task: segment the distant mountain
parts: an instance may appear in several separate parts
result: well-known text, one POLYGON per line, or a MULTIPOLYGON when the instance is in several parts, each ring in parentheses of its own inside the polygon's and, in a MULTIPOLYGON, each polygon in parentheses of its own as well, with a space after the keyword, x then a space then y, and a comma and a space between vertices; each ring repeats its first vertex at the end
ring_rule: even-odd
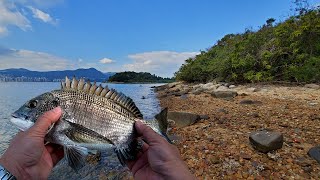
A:
POLYGON ((67 76, 70 77, 76 76, 78 78, 82 77, 89 80, 94 81, 103 82, 108 80, 110 76, 114 75, 116 73, 103 73, 99 71, 94 68, 84 69, 71 70, 57 71, 50 71, 46 72, 32 71, 26 69, 20 68, 18 69, 10 69, 0 70, 0 81, 53 81, 59 81, 67 76))

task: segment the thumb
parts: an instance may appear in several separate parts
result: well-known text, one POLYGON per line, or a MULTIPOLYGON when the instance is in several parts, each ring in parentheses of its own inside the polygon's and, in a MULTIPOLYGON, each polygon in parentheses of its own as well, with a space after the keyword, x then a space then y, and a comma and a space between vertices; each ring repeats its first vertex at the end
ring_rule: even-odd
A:
POLYGON ((138 134, 142 136, 144 140, 146 140, 149 145, 160 143, 162 143, 164 140, 160 135, 156 133, 153 129, 142 122, 140 121, 136 121, 135 123, 135 127, 138 133, 138 134))
POLYGON ((53 109, 44 113, 43 115, 39 117, 35 124, 29 129, 30 132, 34 132, 41 136, 45 136, 50 126, 54 123, 58 121, 61 116, 62 112, 61 108, 59 107, 57 107, 53 109))

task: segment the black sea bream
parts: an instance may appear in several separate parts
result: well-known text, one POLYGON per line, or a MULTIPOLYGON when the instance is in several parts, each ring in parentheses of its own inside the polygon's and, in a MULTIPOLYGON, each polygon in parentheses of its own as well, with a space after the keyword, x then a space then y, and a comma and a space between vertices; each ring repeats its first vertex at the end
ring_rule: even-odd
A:
POLYGON ((78 81, 75 77, 71 82, 67 77, 65 81, 61 83, 61 89, 45 93, 30 100, 14 113, 13 112, 11 122, 15 124, 20 130, 24 131, 31 127, 41 114, 58 106, 63 110, 63 114, 58 122, 51 126, 46 136, 45 140, 49 142, 62 145, 64 149, 66 157, 70 166, 76 170, 82 167, 85 162, 85 158, 90 150, 104 151, 110 149, 114 149, 118 156, 119 161, 124 165, 125 161, 130 160, 134 160, 139 150, 139 142, 134 127, 135 121, 140 120, 151 127, 154 130, 168 140, 166 133, 167 127, 167 109, 163 110, 160 114, 156 115, 154 120, 150 120, 146 121, 142 120, 143 116, 131 98, 117 92, 113 89, 104 88, 100 85, 92 84, 82 79, 78 81))

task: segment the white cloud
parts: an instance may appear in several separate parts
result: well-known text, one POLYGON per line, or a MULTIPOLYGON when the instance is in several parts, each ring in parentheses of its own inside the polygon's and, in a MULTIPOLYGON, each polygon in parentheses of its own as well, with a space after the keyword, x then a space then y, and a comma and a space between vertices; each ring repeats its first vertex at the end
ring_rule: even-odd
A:
POLYGON ((196 56, 200 52, 182 52, 162 51, 154 51, 150 52, 147 52, 129 55, 127 56, 134 61, 133 63, 129 64, 125 64, 123 67, 124 69, 129 71, 144 72, 148 72, 164 77, 172 77, 174 74, 184 62, 188 58, 196 56))
POLYGON ((15 68, 26 68, 32 70, 49 71, 53 70, 72 69, 76 68, 76 65, 70 61, 66 59, 52 55, 47 53, 24 50, 6 49, 0 47, 0 69, 15 68))
POLYGON ((30 21, 23 15, 18 11, 16 7, 13 3, 9 3, 3 0, 0 0, 0 35, 6 35, 8 32, 8 26, 15 26, 25 31, 29 29, 31 29, 30 21))
POLYGON ((31 14, 33 18, 40 19, 41 21, 55 25, 58 21, 58 19, 54 19, 50 14, 46 13, 38 8, 39 6, 45 8, 47 8, 56 4, 63 2, 63 0, 54 0, 50 1, 38 0, 0 0, 0 36, 3 36, 8 34, 8 27, 13 26, 17 27, 24 31, 26 31, 32 29, 31 23, 31 19, 30 14, 31 14), (26 9, 30 9, 32 11, 25 11, 26 9), (44 3, 46 2, 51 2, 49 3, 44 3))
POLYGON ((107 58, 104 58, 98 61, 103 64, 108 64, 116 62, 115 61, 111 59, 107 58))
POLYGON ((33 15, 33 17, 41 20, 46 23, 56 24, 57 22, 57 20, 53 19, 50 15, 50 14, 44 12, 31 6, 28 6, 28 8, 32 11, 33 15))

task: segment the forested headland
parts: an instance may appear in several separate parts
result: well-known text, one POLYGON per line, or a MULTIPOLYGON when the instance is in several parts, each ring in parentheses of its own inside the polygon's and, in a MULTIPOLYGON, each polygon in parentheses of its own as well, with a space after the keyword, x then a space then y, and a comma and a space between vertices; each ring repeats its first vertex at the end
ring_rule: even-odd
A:
POLYGON ((145 72, 137 72, 127 71, 125 72, 121 72, 117 73, 109 78, 108 82, 128 83, 169 83, 174 81, 174 79, 172 78, 164 78, 145 72))
POLYGON ((307 1, 301 1, 295 0, 295 14, 289 17, 285 20, 277 23, 274 18, 269 18, 259 29, 255 31, 248 29, 245 32, 237 34, 227 34, 221 39, 217 41, 215 45, 193 58, 187 59, 185 62, 175 74, 177 80, 189 82, 206 82, 214 80, 239 83, 252 82, 279 81, 296 82, 320 82, 320 14, 319 7, 306 7, 307 1))

